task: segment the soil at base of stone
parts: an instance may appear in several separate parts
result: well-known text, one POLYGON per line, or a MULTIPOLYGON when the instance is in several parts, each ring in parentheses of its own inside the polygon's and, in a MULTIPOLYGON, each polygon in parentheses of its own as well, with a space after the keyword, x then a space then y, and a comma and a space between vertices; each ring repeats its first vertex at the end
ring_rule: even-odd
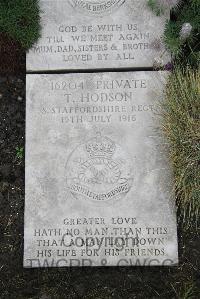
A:
POLYGON ((9 75, 25 73, 25 50, 23 49, 22 48, 18 42, 14 40, 5 33, 0 32, 0 74, 1 76, 10 74, 9 75))

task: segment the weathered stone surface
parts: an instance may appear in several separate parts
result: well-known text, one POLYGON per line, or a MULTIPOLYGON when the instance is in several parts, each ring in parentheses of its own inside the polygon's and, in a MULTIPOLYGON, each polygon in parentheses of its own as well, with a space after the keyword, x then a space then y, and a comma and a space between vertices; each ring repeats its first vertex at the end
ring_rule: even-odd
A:
POLYGON ((155 15, 147 5, 147 0, 100 0, 96 1, 84 0, 41 0, 41 10, 42 32, 40 40, 30 51, 27 55, 27 71, 63 70, 113 68, 152 67, 155 59, 160 62, 167 63, 170 59, 164 48, 161 40, 167 15, 159 17, 155 15))
POLYGON ((176 219, 173 204, 173 194, 171 186, 171 178, 165 142, 159 129, 158 103, 162 98, 162 87, 167 73, 159 72, 127 72, 123 73, 108 73, 49 75, 27 75, 26 149, 26 192, 24 267, 62 266, 161 265, 173 265, 177 263, 177 250, 176 219))

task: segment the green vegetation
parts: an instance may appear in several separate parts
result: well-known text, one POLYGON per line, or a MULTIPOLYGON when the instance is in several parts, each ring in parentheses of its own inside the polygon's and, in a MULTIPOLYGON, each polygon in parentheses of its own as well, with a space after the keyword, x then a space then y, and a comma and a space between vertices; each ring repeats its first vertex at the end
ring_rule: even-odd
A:
POLYGON ((178 68, 169 76, 168 84, 166 90, 166 100, 163 105, 163 128, 170 144, 169 150, 174 172, 175 180, 175 188, 178 208, 181 219, 186 226, 191 226, 195 223, 196 225, 200 216, 200 99, 199 95, 200 89, 200 72, 191 70, 189 69, 185 71, 178 68))
POLYGON ((172 13, 173 18, 167 22, 165 30, 165 35, 164 39, 167 47, 171 52, 174 57, 182 63, 190 65, 193 67, 198 67, 200 60, 200 0, 188 0, 181 5, 176 8, 172 13))
POLYGON ((147 2, 149 7, 150 7, 157 16, 159 16, 164 13, 164 9, 163 6, 158 5, 157 1, 155 0, 148 0, 148 2, 147 2))
POLYGON ((174 60, 185 65, 189 65, 193 67, 198 68, 200 60, 200 0, 186 0, 182 1, 168 0, 148 0, 148 5, 154 12, 158 16, 164 13, 167 8, 171 8, 171 19, 166 22, 165 30, 164 35, 164 41, 167 49, 170 50, 174 60))
POLYGON ((22 147, 17 146, 16 149, 16 158, 20 160, 24 159, 23 158, 24 152, 24 148, 22 147))
POLYGON ((178 299, 196 299, 198 296, 198 290, 195 283, 192 281, 190 282, 186 282, 182 284, 184 285, 182 285, 180 290, 179 293, 176 293, 178 299))
POLYGON ((31 47, 34 42, 38 39, 40 30, 40 24, 38 0, 0 0, 0 33, 2 32, 8 34, 8 36, 19 42, 23 48, 27 49, 31 47))
MULTIPOLYGON (((158 16, 166 12, 166 9, 171 9, 171 18, 166 22, 163 40, 167 49, 171 52, 173 60, 169 67, 173 70, 173 65, 175 65, 174 69, 169 77, 165 93, 166 99, 163 105, 163 128, 170 145, 169 149, 175 178, 175 188, 178 210, 181 221, 185 228, 189 226, 191 227, 198 224, 200 213, 200 93, 200 75, 199 71, 200 53, 200 0, 187 0, 183 1, 169 0, 148 0, 148 5, 153 11, 158 16)), ((167 69, 166 66, 159 66, 159 68, 167 69)))

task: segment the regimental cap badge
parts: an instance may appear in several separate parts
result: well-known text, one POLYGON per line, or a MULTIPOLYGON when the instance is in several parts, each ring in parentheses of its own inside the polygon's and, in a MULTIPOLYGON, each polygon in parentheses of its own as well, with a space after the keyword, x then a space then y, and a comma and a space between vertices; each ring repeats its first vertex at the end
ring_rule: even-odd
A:
POLYGON ((99 131, 96 135, 96 137, 90 139, 86 144, 86 150, 89 154, 91 158, 99 157, 110 158, 111 158, 115 151, 116 147, 114 142, 108 138, 106 137, 102 137, 101 133, 99 131))

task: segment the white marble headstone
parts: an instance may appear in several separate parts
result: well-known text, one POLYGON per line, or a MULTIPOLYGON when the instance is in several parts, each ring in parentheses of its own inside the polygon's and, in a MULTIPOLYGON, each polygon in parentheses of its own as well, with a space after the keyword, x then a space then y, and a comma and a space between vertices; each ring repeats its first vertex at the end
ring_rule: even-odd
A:
POLYGON ((162 90, 167 74, 162 72, 127 72, 123 73, 115 73, 48 75, 27 75, 26 145, 26 186, 24 252, 24 267, 96 266, 175 265, 178 261, 177 246, 176 221, 170 171, 167 154, 166 144, 159 129, 159 102, 162 98, 162 90))
POLYGON ((147 5, 147 0, 52 0, 41 0, 41 20, 42 28, 41 37, 27 55, 27 71, 34 71, 63 70, 99 69, 145 67, 152 67, 155 60, 166 64, 170 59, 169 55, 164 48, 162 41, 162 37, 166 20, 169 15, 168 11, 163 16, 156 16, 147 5))

